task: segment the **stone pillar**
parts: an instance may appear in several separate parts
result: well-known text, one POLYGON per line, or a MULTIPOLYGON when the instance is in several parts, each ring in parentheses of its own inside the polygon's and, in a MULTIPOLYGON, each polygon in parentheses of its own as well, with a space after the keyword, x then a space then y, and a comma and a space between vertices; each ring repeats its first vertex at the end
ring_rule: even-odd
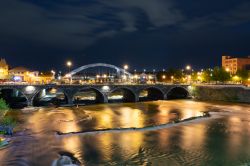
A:
POLYGON ((62 87, 65 96, 66 96, 68 104, 71 105, 75 104, 74 103, 73 99, 74 101, 74 96, 78 90, 77 88, 71 87, 72 88, 67 88, 63 89, 62 87))

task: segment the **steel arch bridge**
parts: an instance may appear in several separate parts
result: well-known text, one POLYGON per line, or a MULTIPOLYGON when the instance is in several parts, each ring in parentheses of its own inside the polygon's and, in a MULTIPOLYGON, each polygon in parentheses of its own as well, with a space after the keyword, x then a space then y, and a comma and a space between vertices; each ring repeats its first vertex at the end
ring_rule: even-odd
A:
POLYGON ((105 67, 115 69, 118 74, 121 74, 122 73, 129 76, 130 78, 132 75, 132 74, 121 68, 114 65, 103 63, 93 63, 95 64, 91 64, 85 65, 74 70, 67 74, 66 73, 66 78, 67 76, 71 77, 76 74, 80 72, 89 68, 100 67, 105 67))

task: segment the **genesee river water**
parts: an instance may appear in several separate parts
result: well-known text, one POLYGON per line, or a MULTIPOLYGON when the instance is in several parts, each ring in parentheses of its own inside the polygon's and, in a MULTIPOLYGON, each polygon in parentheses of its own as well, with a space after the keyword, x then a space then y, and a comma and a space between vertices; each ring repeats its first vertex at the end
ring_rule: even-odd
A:
POLYGON ((139 103, 117 104, 107 104, 68 108, 41 108, 33 112, 16 110, 11 113, 12 116, 18 119, 18 132, 14 136, 10 146, 0 151, 0 166, 13 165, 50 166, 54 160, 58 159, 59 154, 66 154, 71 155, 82 165, 152 165, 169 166, 188 165, 193 166, 197 165, 221 166, 219 165, 236 166, 250 166, 250 105, 244 104, 216 103, 200 102, 189 100, 172 100, 170 101, 160 101, 139 103), (202 116, 206 111, 213 112, 211 117, 199 118, 193 120, 177 123, 178 122, 189 118, 202 116), (64 135, 58 135, 58 133, 64 133, 64 135))

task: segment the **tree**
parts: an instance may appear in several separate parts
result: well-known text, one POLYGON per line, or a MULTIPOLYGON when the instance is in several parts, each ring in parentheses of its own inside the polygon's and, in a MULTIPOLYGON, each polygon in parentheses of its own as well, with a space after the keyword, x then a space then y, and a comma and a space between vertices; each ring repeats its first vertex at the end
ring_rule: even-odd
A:
POLYGON ((244 69, 240 70, 237 70, 236 75, 237 76, 239 77, 242 82, 244 82, 248 80, 249 76, 249 71, 244 69))
POLYGON ((194 83, 195 82, 199 81, 198 76, 198 72, 193 72, 191 75, 191 79, 194 83))
POLYGON ((203 71, 201 75, 201 78, 202 82, 207 82, 208 83, 212 80, 213 72, 209 69, 207 69, 203 71))
POLYGON ((224 83, 225 81, 229 81, 231 77, 230 75, 231 74, 227 72, 224 68, 216 67, 213 69, 212 78, 215 82, 216 80, 216 84, 219 80, 219 82, 223 82, 224 83))

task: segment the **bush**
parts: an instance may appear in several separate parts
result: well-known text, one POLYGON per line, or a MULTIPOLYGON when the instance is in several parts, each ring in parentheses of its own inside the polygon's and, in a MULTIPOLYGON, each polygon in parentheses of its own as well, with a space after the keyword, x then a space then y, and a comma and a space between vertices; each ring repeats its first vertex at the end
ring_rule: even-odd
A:
POLYGON ((0 123, 2 119, 8 111, 9 107, 3 99, 0 99, 0 123))
POLYGON ((0 101, 0 110, 5 110, 9 109, 9 107, 6 103, 4 99, 1 98, 0 101))
POLYGON ((1 125, 5 126, 9 126, 13 127, 16 126, 16 121, 12 118, 7 116, 3 118, 1 122, 1 125))

